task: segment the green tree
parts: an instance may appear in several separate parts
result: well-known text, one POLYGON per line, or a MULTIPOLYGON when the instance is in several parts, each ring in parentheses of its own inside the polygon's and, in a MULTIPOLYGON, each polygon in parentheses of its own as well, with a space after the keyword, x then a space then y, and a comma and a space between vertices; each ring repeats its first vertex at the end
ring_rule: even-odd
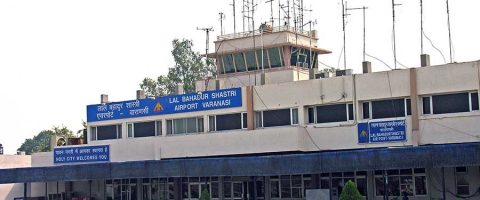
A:
POLYGON ((173 46, 172 54, 175 63, 174 67, 168 69, 168 75, 160 75, 156 80, 148 77, 144 79, 140 85, 141 89, 144 90, 147 96, 163 96, 175 93, 177 85, 183 84, 183 88, 186 93, 195 92, 195 81, 205 79, 215 73, 215 68, 213 64, 214 63, 212 59, 208 59, 207 65, 203 60, 201 54, 192 50, 193 44, 192 40, 182 39, 183 40, 176 39, 172 41, 172 48, 173 46))
POLYGON ((205 188, 202 192, 199 200, 211 200, 209 192, 208 192, 205 188))
POLYGON ((75 136, 71 130, 64 126, 55 126, 50 130, 44 130, 32 138, 30 139, 26 139, 22 145, 16 150, 19 151, 24 151, 27 155, 31 155, 33 153, 50 151, 50 143, 51 137, 55 135, 58 136, 66 138, 70 138, 75 136))
POLYGON ((360 193, 357 188, 356 184, 350 180, 345 184, 345 185, 343 189, 342 190, 340 197, 340 200, 361 200, 363 199, 360 193))
POLYGON ((22 151, 26 153, 27 155, 31 155, 32 153, 41 152, 45 152, 50 150, 50 144, 51 136, 54 135, 54 132, 50 130, 46 130, 42 131, 31 139, 26 139, 24 143, 16 150, 18 151, 22 151))

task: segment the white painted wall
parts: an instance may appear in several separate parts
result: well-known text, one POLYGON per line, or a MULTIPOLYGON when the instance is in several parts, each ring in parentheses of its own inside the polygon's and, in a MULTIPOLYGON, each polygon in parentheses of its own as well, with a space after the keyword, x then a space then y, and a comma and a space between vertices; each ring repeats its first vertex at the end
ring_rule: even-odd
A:
MULTIPOLYGON (((16 168, 20 168, 31 167, 31 156, 27 155, 0 155, 0 169, 16 168)), ((8 199, 8 200, 12 199, 16 197, 23 197, 24 187, 23 183, 19 183, 15 184, 0 184, 0 199, 8 199)))

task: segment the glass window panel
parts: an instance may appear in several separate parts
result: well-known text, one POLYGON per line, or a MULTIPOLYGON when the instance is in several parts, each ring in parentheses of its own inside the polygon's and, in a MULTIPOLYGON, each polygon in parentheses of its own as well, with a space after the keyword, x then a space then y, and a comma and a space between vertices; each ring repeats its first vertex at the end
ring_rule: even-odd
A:
MULTIPOLYGON (((264 50, 263 51, 263 69, 268 69, 269 67, 268 53, 266 49, 264 50)), ((263 50, 259 49, 257 51, 256 49, 257 57, 257 61, 260 67, 261 70, 262 68, 261 69, 262 63, 262 51, 263 50)))
POLYGON ((223 187, 224 193, 224 197, 227 198, 231 198, 232 196, 232 182, 224 182, 223 187))
POLYGON ((212 182, 211 185, 212 189, 211 187, 211 197, 214 198, 219 198, 219 183, 217 182, 212 182))
POLYGON ((255 53, 254 51, 249 51, 244 53, 246 59, 246 63, 249 71, 257 70, 258 69, 257 66, 256 58, 255 53))
POLYGON ((470 94, 471 96, 471 100, 472 110, 479 110, 479 98, 478 93, 472 93, 470 94))
POLYGON ((236 53, 238 54, 234 54, 235 64, 237 72, 243 72, 247 70, 245 61, 244 56, 244 54, 242 53, 236 53))
POLYGON ((190 198, 199 198, 200 196, 199 185, 197 184, 190 184, 190 198))
POLYGON ((255 128, 262 127, 263 127, 263 125, 262 112, 255 112, 255 119, 254 117, 255 123, 255 128))
POLYGON ((400 176, 400 183, 402 195, 406 192, 408 196, 413 196, 413 177, 411 176, 400 176))
POLYGON ((460 195, 470 195, 469 188, 469 186, 457 186, 457 194, 460 195))
POLYGON ((144 122, 140 123, 135 123, 134 126, 134 131, 135 135, 134 136, 135 138, 144 137, 155 136, 155 131, 156 127, 155 122, 144 122))
POLYGON ((197 127, 198 125, 197 129, 198 128, 196 132, 200 132, 198 133, 204 132, 204 124, 203 117, 199 117, 198 119, 197 117, 197 123, 198 121, 197 127))
POLYGON ((163 129, 162 125, 162 121, 156 121, 156 135, 158 136, 162 135, 162 127, 163 129))
POLYGON ((234 113, 236 114, 217 115, 216 117, 217 127, 217 131, 232 130, 240 129, 242 128, 242 124, 241 118, 242 118, 240 113, 234 113))
POLYGON ((277 180, 272 180, 270 181, 271 187, 271 197, 274 198, 279 198, 280 196, 279 181, 277 180))
POLYGON ((323 123, 338 122, 347 121, 347 108, 345 104, 340 104, 336 105, 316 106, 317 119, 317 123, 323 123))
POLYGON ((389 99, 391 100, 372 101, 372 119, 390 118, 401 117, 405 117, 405 104, 404 99, 389 99))
POLYGON ((469 99, 469 94, 467 93, 461 93, 459 94, 454 94, 438 95, 432 96, 433 114, 458 113, 459 112, 469 112, 470 110, 469 99))
POLYGON ((281 197, 284 198, 291 198, 292 194, 291 193, 291 187, 290 176, 282 176, 280 177, 281 193, 281 197))
POLYGON ((357 187, 359 191, 362 196, 366 196, 367 194, 367 182, 366 178, 357 178, 356 183, 357 187))
POLYGON ((221 74, 225 74, 224 66, 223 63, 223 59, 222 61, 223 57, 222 56, 218 56, 220 57, 217 57, 217 63, 219 64, 220 72, 221 74))
POLYGON ((282 65, 282 58, 280 53, 280 49, 278 48, 271 48, 269 49, 268 50, 269 57, 270 59, 270 63, 272 68, 277 67, 281 67, 282 65))
POLYGON ((186 121, 187 133, 196 133, 198 132, 197 119, 198 118, 187 118, 186 121))
POLYGON ((296 66, 296 65, 298 61, 298 57, 299 49, 295 47, 292 47, 291 50, 291 66, 296 66))
POLYGON ((375 192, 376 196, 383 196, 385 194, 384 191, 384 182, 383 177, 376 177, 375 180, 375 192))
POLYGON ((117 139, 117 125, 112 125, 108 126, 100 126, 96 127, 97 135, 97 140, 104 140, 117 139))
POLYGON ((355 116, 354 115, 354 111, 353 104, 348 104, 348 120, 354 120, 355 116))
POLYGON ((224 64, 225 73, 234 73, 235 71, 233 60, 233 58, 232 54, 228 54, 223 56, 223 66, 224 64))
POLYGON ((362 105, 363 115, 363 119, 369 119, 370 117, 370 102, 364 102, 362 105))
POLYGON ((262 181, 256 181, 256 188, 257 192, 256 196, 261 198, 265 196, 264 193, 265 193, 264 182, 262 181))
POLYGON ((397 176, 389 176, 388 179, 388 192, 389 196, 400 196, 401 193, 400 192, 399 177, 397 176))
POLYGON ((295 108, 291 110, 292 114, 291 112, 292 116, 292 125, 294 125, 298 124, 298 110, 299 109, 295 108))
POLYGON ((429 96, 427 97, 423 97, 422 100, 423 110, 423 114, 431 114, 431 108, 430 110, 431 106, 430 108, 431 105, 430 98, 429 96))
POLYGON ((411 99, 406 99, 406 104, 407 108, 406 106, 407 113, 407 116, 410 116, 411 114, 411 99))
POLYGON ((174 134, 185 134, 186 132, 186 120, 184 119, 177 119, 173 120, 174 124, 173 122, 174 130, 174 134))
POLYGON ((133 137, 133 125, 134 124, 130 123, 128 124, 127 125, 127 135, 129 138, 133 137))
POLYGON ((426 183, 426 177, 424 176, 416 176, 415 179, 415 194, 418 195, 425 195, 427 194, 426 183))
POLYGON ((248 118, 247 113, 242 113, 242 118, 243 124, 242 128, 247 129, 248 127, 248 118))
POLYGON ((216 129, 215 116, 209 116, 209 131, 216 131, 216 129))
POLYGON ((243 183, 239 182, 234 182, 233 185, 233 197, 236 198, 242 198, 243 190, 243 183))
POLYGON ((174 134, 172 128, 173 130, 173 121, 171 120, 167 120, 167 134, 174 134))
POLYGON ((320 189, 329 189, 330 187, 330 180, 328 179, 323 179, 323 177, 320 181, 320 189))
POLYGON ((281 126, 289 125, 291 124, 291 120, 290 117, 291 117, 290 113, 290 109, 283 109, 281 110, 276 110, 264 111, 263 114, 263 123, 264 127, 268 127, 281 126))
POLYGON ((308 118, 308 123, 311 124, 315 123, 315 114, 314 109, 313 107, 309 107, 307 110, 308 118))

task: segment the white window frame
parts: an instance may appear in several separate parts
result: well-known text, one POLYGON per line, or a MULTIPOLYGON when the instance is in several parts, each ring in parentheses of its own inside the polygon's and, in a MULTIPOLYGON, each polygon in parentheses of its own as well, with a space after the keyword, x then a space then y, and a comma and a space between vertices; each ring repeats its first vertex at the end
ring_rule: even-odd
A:
POLYGON ((433 115, 433 108, 432 95, 428 96, 423 96, 421 97, 422 109, 422 115, 433 115), (429 100, 430 113, 425 113, 424 108, 424 98, 428 98, 429 100))
MULTIPOLYGON (((265 128, 264 125, 264 116, 263 112, 269 111, 282 110, 289 109, 290 111, 290 125, 284 125, 287 126, 295 126, 299 125, 298 108, 296 107, 292 107, 294 108, 286 108, 272 109, 268 110, 256 111, 253 113, 258 112, 259 112, 261 117, 261 126, 257 127, 258 128, 265 128), (297 124, 293 124, 293 118, 292 111, 293 109, 297 109, 297 124)), ((268 127, 266 128, 282 127, 284 126, 275 126, 273 127, 268 127)), ((256 120, 255 118, 254 121, 256 120)))
POLYGON ((362 118, 366 120, 371 119, 372 119, 372 101, 364 101, 363 103, 362 101, 362 118), (363 114, 365 113, 364 106, 363 106, 366 102, 367 103, 369 107, 368 114, 368 118, 364 118, 365 115, 363 114))
POLYGON ((478 96, 480 93, 478 91, 475 91, 467 93, 469 94, 469 104, 470 112, 478 112, 480 111, 480 100, 480 96, 478 96), (478 98, 477 98, 479 101, 479 102, 477 102, 479 105, 479 110, 473 110, 472 98, 472 94, 474 93, 477 93, 478 98))
POLYGON ((135 138, 134 131, 134 123, 129 123, 125 124, 127 125, 127 138, 135 138), (131 134, 130 131, 130 126, 131 128, 131 134))
POLYGON ((299 123, 299 113, 298 115, 299 109, 297 108, 290 108, 290 125, 298 125, 299 123), (296 110, 297 114, 296 116, 297 120, 296 121, 298 122, 294 123, 294 110, 296 110))
POLYGON ((164 128, 162 127, 161 126, 158 130, 158 126, 159 121, 162 125, 163 124, 162 120, 157 120, 153 121, 137 122, 130 122, 126 123, 127 137, 128 138, 135 138, 135 123, 144 123, 153 122, 155 125, 155 136, 160 136, 162 135, 161 130, 164 128), (129 126, 131 126, 131 133, 130 135, 130 131, 129 126), (160 130, 160 133, 157 131, 160 130))
POLYGON ((472 194, 470 192, 470 185, 471 185, 469 181, 467 180, 468 181, 468 185, 459 185, 458 182, 458 175, 468 175, 468 167, 464 166, 466 169, 466 171, 464 172, 459 172, 458 173, 457 168, 456 166, 454 170, 455 174, 455 191, 457 195, 459 195, 458 192, 458 186, 465 186, 469 187, 469 193, 468 195, 472 194))
POLYGON ((90 126, 90 131, 91 141, 97 141, 97 135, 98 137, 97 132, 97 127, 95 126, 91 127, 90 126))
MULTIPOLYGON (((244 130, 248 129, 248 115, 247 112, 242 112, 240 113, 241 115, 241 129, 244 130), (244 115, 247 115, 246 118, 247 116, 247 123, 245 127, 244 124, 245 126, 244 122, 244 115)), ((216 126, 216 121, 215 124, 216 126)))
MULTIPOLYGON (((204 124, 202 124, 203 130, 204 131, 200 131, 198 130, 200 126, 199 125, 199 119, 202 118, 202 121, 205 120, 203 116, 195 116, 191 117, 181 118, 171 119, 167 119, 166 122, 167 123, 166 125, 168 126, 168 121, 172 121, 170 129, 173 132, 169 134, 167 130, 166 136, 167 135, 171 135, 169 136, 176 135, 185 135, 200 134, 206 131, 205 130, 204 124), (197 132, 189 133, 188 132, 186 133, 176 134, 175 131, 175 120, 180 120, 180 119, 184 120, 189 119, 191 118, 195 118, 196 124, 197 132)), ((187 130, 187 127, 184 128, 187 130)), ((168 127, 167 128, 168 131, 168 127)))
POLYGON ((346 109, 346 116, 347 120, 345 121, 334 122, 322 123, 318 123, 317 118, 317 110, 316 108, 321 106, 338 105, 338 104, 317 105, 311 106, 307 106, 307 119, 306 117, 307 124, 326 124, 350 122, 354 121, 356 116, 354 115, 356 115, 353 102, 349 103, 345 103, 346 109), (314 122, 312 123, 308 122, 308 114, 309 116, 308 109, 311 108, 313 109, 314 118, 314 122), (350 111, 349 105, 352 105, 353 111, 353 119, 350 119, 349 116, 349 109, 350 111))

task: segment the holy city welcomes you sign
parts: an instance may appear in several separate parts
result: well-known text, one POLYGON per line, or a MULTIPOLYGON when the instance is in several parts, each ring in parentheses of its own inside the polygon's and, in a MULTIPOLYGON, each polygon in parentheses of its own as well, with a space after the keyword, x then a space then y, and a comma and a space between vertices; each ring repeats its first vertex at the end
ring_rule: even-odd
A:
POLYGON ((103 121, 110 120, 158 115, 179 113, 228 108, 238 107, 242 107, 242 93, 241 88, 234 88, 230 89, 227 89, 180 95, 177 95, 144 99, 103 104, 91 105, 87 106, 87 122, 103 121))
POLYGON ((406 119, 401 120, 381 121, 371 121, 367 123, 360 123, 357 125, 358 131, 358 144, 376 143, 399 142, 403 142, 407 141, 406 126, 406 119))
POLYGON ((109 145, 97 145, 99 146, 94 146, 72 147, 65 147, 55 148, 53 154, 54 152, 54 163, 57 164, 78 163, 99 162, 106 162, 110 161, 110 150, 109 145))

